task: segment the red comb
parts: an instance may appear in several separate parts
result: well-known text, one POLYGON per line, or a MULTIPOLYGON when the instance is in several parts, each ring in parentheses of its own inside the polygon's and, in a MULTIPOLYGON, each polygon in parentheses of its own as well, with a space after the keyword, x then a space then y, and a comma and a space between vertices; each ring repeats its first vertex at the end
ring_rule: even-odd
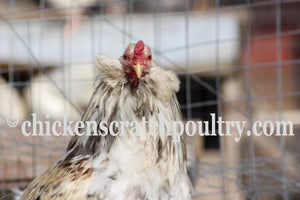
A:
POLYGON ((144 49, 144 42, 141 40, 137 42, 135 47, 134 52, 135 55, 139 55, 142 54, 142 53, 144 49))

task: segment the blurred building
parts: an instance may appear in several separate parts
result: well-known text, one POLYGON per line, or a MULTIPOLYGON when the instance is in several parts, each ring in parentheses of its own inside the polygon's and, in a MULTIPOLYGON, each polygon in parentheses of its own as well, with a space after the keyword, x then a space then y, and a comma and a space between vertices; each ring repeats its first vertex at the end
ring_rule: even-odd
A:
MULTIPOLYGON (((299 171, 300 94, 299 68, 300 50, 299 44, 300 38, 300 2, 296 1, 221 0, 217 1, 201 0, 179 1, 143 1, 139 0, 99 1, 86 5, 57 8, 46 1, 29 1, 32 2, 6 0, 0 3, 0 71, 7 94, 1 93, 0 99, 8 96, 10 89, 22 105, 23 119, 30 119, 30 112, 36 112, 41 115, 50 114, 55 121, 63 112, 77 120, 86 107, 93 88, 93 82, 97 69, 93 62, 93 56, 100 54, 107 54, 117 59, 127 44, 142 39, 151 46, 154 56, 161 65, 177 72, 182 83, 178 96, 184 119, 210 121, 210 113, 215 113, 225 120, 247 121, 249 125, 257 120, 268 121, 286 120, 294 123, 294 137, 247 137, 246 132, 239 143, 234 141, 238 131, 232 130, 232 137, 221 137, 216 136, 202 137, 196 136, 187 138, 189 153, 189 171, 195 187, 195 199, 249 199, 253 197, 260 199, 285 199, 286 192, 290 199, 299 199, 300 183, 299 171), (81 11, 72 14, 72 9, 81 11), (72 21, 79 18, 79 24, 72 21)), ((1 109, 0 137, 0 185, 5 191, 13 186, 23 187, 36 176, 41 173, 63 153, 69 138, 41 137, 26 137, 21 135, 20 127, 13 129, 6 126, 5 121, 12 109, 1 109)), ((6 97, 5 103, 0 106, 10 106, 6 97)))

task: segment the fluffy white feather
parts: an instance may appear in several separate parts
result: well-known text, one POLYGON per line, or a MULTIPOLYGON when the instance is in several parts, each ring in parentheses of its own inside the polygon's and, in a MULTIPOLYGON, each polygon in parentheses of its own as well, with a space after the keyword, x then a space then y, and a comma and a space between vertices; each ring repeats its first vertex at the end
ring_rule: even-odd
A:
MULTIPOLYGON (((155 135, 135 136, 130 134, 130 127, 127 127, 124 135, 113 136, 109 134, 105 136, 76 136, 70 141, 67 153, 41 176, 34 180, 25 191, 21 199, 31 200, 36 199, 72 199, 85 200, 90 199, 117 200, 128 200, 141 199, 146 200, 166 199, 191 200, 191 184, 186 171, 186 153, 183 141, 178 137, 178 142, 174 142, 171 135, 155 135)), ((141 120, 142 116, 148 121, 153 120, 159 121, 159 114, 166 120, 181 120, 181 115, 175 93, 179 88, 179 81, 174 73, 152 66, 147 70, 147 74, 141 77, 137 87, 133 87, 121 63, 106 56, 101 56, 96 59, 100 72, 94 92, 86 112, 83 117, 82 121, 94 120, 99 121, 134 121, 141 120)), ((153 132, 158 133, 157 127, 153 132)), ((141 126, 138 130, 141 135, 141 126)))

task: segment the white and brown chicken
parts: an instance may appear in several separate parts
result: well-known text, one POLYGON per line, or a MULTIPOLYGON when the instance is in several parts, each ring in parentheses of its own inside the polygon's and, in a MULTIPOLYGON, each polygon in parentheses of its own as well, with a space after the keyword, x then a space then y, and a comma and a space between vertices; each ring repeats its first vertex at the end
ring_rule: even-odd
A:
MULTIPOLYGON (((113 136, 109 133, 105 136, 75 136, 70 141, 66 153, 43 174, 32 181, 24 192, 19 194, 17 199, 26 200, 101 200, 159 200, 187 200, 191 199, 192 187, 186 169, 186 158, 185 145, 181 138, 174 142, 172 136, 159 134, 155 135, 151 134, 139 136, 132 135, 128 132, 124 135, 113 136)), ((96 59, 100 72, 95 90, 93 94, 88 107, 82 119, 84 121, 92 120, 101 121, 140 121, 144 116, 146 120, 159 120, 159 115, 163 116, 165 120, 182 120, 178 102, 175 94, 179 89, 179 81, 176 75, 153 64, 150 48, 141 41, 128 46, 120 60, 115 60, 105 56, 100 56, 96 59)))

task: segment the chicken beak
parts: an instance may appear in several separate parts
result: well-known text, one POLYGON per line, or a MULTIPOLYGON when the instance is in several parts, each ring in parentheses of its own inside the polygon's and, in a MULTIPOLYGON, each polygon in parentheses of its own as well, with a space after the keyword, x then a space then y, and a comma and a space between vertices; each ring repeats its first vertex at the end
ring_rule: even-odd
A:
POLYGON ((142 78, 141 77, 144 66, 139 63, 138 63, 132 67, 134 68, 134 69, 138 79, 142 78))

